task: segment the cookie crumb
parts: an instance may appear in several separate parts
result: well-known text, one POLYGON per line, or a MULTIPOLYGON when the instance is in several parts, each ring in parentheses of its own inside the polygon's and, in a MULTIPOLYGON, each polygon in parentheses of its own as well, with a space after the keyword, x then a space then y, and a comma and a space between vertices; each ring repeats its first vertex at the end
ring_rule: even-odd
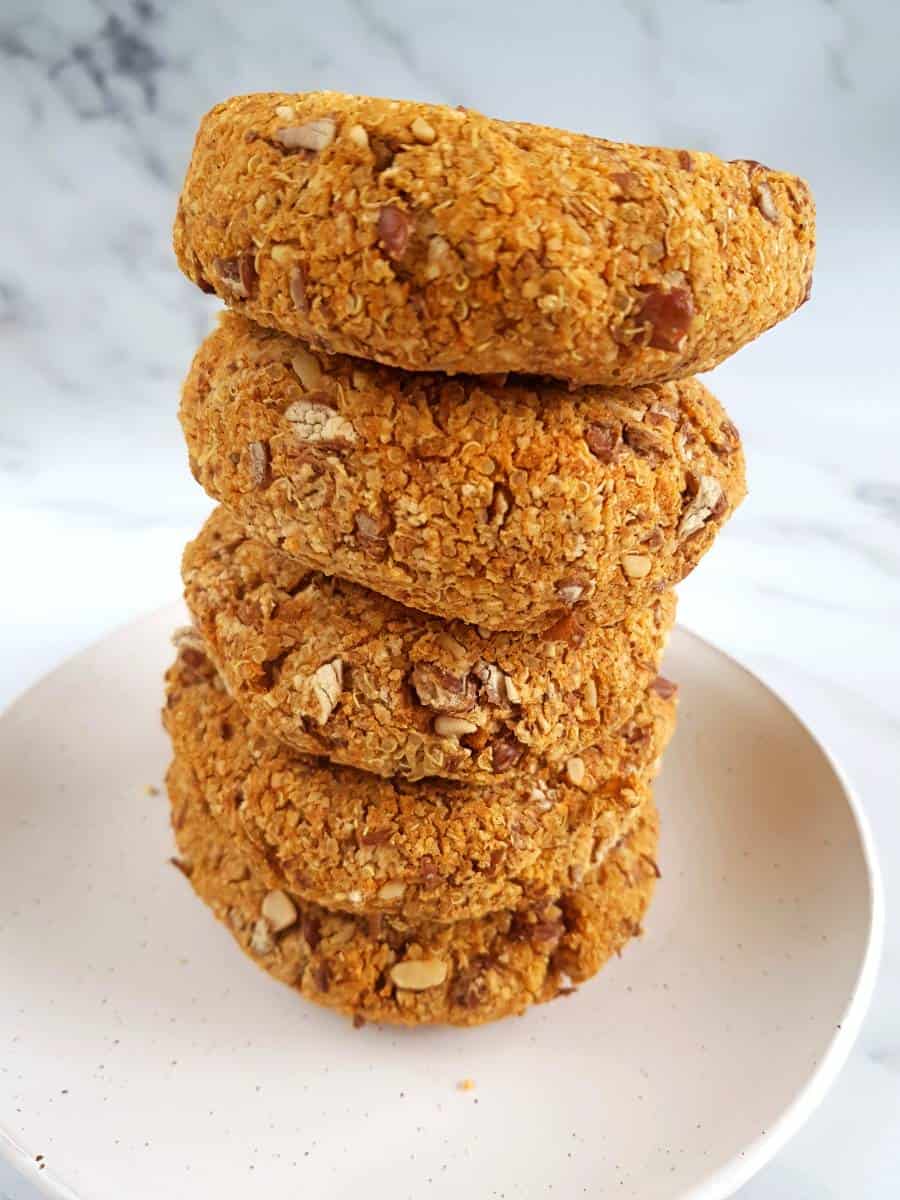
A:
POLYGON ((458 1091, 465 1092, 469 1092, 474 1090, 476 1085, 474 1080, 470 1078, 464 1078, 458 1082, 456 1086, 458 1091))
POLYGON ((146 797, 156 797, 160 795, 160 788, 152 784, 148 784, 145 788, 144 793, 146 797))

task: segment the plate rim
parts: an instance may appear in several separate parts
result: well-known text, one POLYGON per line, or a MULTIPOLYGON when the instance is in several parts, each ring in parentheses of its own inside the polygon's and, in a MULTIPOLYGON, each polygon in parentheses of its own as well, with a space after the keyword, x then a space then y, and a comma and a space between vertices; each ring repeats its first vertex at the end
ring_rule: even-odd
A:
MULTIPOLYGON (((856 825, 868 886, 868 925, 865 948, 855 982, 839 1024, 811 1074, 788 1105, 767 1130, 696 1186, 683 1193, 678 1200, 726 1200, 767 1165, 805 1124, 825 1098, 846 1063, 859 1034, 875 990, 885 942, 886 905, 882 872, 872 829, 863 802, 843 765, 791 704, 763 678, 715 642, 680 621, 674 626, 678 633, 721 657, 764 691, 793 718, 824 759, 836 779, 856 825)), ((77 660, 88 657, 108 641, 140 625, 152 623, 166 613, 184 611, 181 599, 155 608, 118 625, 83 646, 18 693, 0 709, 0 721, 77 660)), ((0 1124, 0 1157, 21 1175, 22 1180, 48 1200, 84 1200, 51 1169, 44 1171, 0 1124)))

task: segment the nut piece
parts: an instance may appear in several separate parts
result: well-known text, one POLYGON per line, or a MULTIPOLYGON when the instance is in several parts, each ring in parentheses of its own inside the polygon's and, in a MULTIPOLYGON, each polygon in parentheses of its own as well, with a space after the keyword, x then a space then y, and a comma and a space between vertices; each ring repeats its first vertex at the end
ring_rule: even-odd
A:
POLYGON ((298 311, 305 312, 309 309, 305 291, 305 275, 303 270, 299 265, 295 265, 292 269, 290 274, 289 283, 290 295, 295 307, 298 311))
MULTIPOLYGON (((314 402, 311 397, 293 403, 286 409, 283 415, 290 424, 293 435, 300 442, 333 449, 349 448, 358 442, 358 436, 352 424, 328 405, 314 402)), ((316 395, 321 398, 321 393, 316 395)))
POLYGON ((501 773, 514 767, 521 757, 525 750, 525 746, 517 740, 514 734, 509 732, 494 740, 492 747, 492 769, 494 773, 501 773))
POLYGON ((436 132, 429 122, 420 116, 417 116, 412 122, 410 127, 413 134, 417 141, 429 145, 433 143, 436 139, 436 132))
POLYGON ((573 756, 566 761, 565 768, 567 779, 575 786, 581 786, 585 780, 586 770, 584 761, 581 757, 573 756))
POLYGON ((244 299, 251 297, 254 291, 257 278, 253 253, 247 252, 232 258, 215 258, 212 264, 222 286, 235 298, 244 299))
POLYGON ((650 572, 652 563, 650 558, 646 555, 634 554, 625 554, 622 559, 622 566, 625 573, 629 578, 645 578, 650 572))
POLYGON ((568 579, 560 582, 556 589, 557 598, 567 607, 573 607, 582 596, 587 585, 580 580, 568 579))
POLYGON ((480 661, 473 668, 474 675, 478 678, 482 685, 484 697, 488 704, 495 706, 502 706, 508 703, 517 703, 510 694, 510 687, 514 696, 518 696, 514 683, 495 665, 480 661))
POLYGON ((390 977, 396 987, 416 991, 426 990, 444 983, 447 977, 448 967, 445 961, 434 959, 420 959, 418 960, 409 960, 395 964, 390 971, 390 977))
POLYGON ((435 718, 433 727, 436 734, 441 737, 450 738, 463 736, 477 731, 478 727, 475 723, 460 717, 454 716, 441 715, 435 718))
POLYGON ((202 637, 196 627, 191 625, 177 627, 171 636, 171 642, 179 653, 188 652, 201 655, 205 658, 206 650, 202 637))
POLYGON ((377 234, 389 257, 396 260, 402 257, 408 243, 411 229, 411 223, 407 214, 398 207, 392 205, 380 207, 377 225, 377 234))
POLYGON ((262 488, 267 486, 270 481, 269 458, 269 449, 267 443, 259 441, 253 441, 248 444, 248 451, 251 481, 255 488, 262 488))
POLYGON ((475 683, 469 674, 457 675, 439 666, 426 663, 418 663, 412 670, 410 680, 420 702, 424 705, 440 712, 451 713, 461 713, 471 711, 476 704, 475 683))
POLYGON ((658 675, 650 685, 650 689, 663 700, 668 700, 677 694, 678 690, 678 684, 660 675, 658 675))
POLYGON ((314 701, 317 707, 315 718, 320 727, 326 724, 339 699, 343 684, 343 666, 341 658, 336 658, 319 667, 309 680, 314 701))
POLYGON ((299 348, 291 359, 291 365, 294 372, 302 384, 305 390, 312 391, 319 389, 322 381, 322 371, 318 361, 306 348, 299 348))
POLYGON ((765 219, 772 223, 777 224, 780 220, 780 214, 775 203, 769 184, 765 179, 758 178, 759 174, 769 170, 765 165, 755 160, 734 160, 746 167, 749 178, 753 201, 765 219))
POLYGON ((377 895, 379 899, 387 902, 400 899, 405 894, 406 886, 402 881, 388 881, 379 888, 377 895))
POLYGON ((268 923, 264 917, 260 917, 253 926, 250 939, 250 947, 253 952, 259 954, 268 954, 275 948, 268 923))
POLYGON ((261 913, 274 933, 278 933, 288 928, 296 922, 298 915, 297 910, 293 902, 287 894, 280 890, 274 890, 267 893, 261 904, 261 913))
POLYGON ((625 425, 623 429, 623 440, 638 456, 647 458, 654 462, 658 462, 665 455, 665 444, 660 437, 649 429, 639 426, 625 425))
POLYGON ((384 561, 387 557, 389 548, 387 535, 390 529, 390 519, 383 512, 376 518, 362 511, 354 513, 354 525, 356 533, 356 541, 365 554, 376 561, 384 561))
POLYGON ((768 183, 763 181, 753 183, 754 202, 764 218, 771 223, 776 224, 780 222, 780 214, 773 197, 771 189, 768 183))
POLYGON ((457 660, 465 662, 468 656, 468 652, 463 644, 446 632, 444 630, 435 637, 436 644, 457 660))
POLYGON ((585 429, 584 438, 590 452, 602 463, 608 464, 613 461, 619 441, 619 431, 615 426, 602 423, 595 423, 590 425, 585 429))
POLYGON ((723 489, 718 480, 711 476, 700 476, 696 493, 684 511, 678 529, 678 538, 682 540, 699 531, 713 514, 723 497, 723 489))
POLYGON ((638 322, 649 327, 648 345, 653 348, 674 352, 680 350, 692 324, 694 312, 693 295, 687 287, 675 287, 668 291, 656 286, 646 289, 639 289, 645 292, 645 299, 637 315, 638 322))
POLYGON ((361 149, 369 148, 369 139, 366 129, 360 124, 353 124, 347 131, 347 135, 352 144, 361 149))
POLYGON ((274 140, 287 149, 300 149, 319 152, 327 148, 334 140, 336 129, 336 122, 330 118, 322 118, 307 122, 298 126, 291 126, 275 131, 274 140))

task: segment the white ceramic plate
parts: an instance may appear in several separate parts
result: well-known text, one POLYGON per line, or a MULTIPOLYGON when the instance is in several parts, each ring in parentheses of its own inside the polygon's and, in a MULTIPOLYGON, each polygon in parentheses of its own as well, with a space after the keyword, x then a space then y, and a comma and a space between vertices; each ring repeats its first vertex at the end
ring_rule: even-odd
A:
POLYGON ((680 630, 672 640, 665 671, 682 683, 680 726, 659 782, 663 875, 644 938, 575 995, 514 1019, 473 1031, 362 1029, 302 1001, 248 963, 167 862, 171 849, 165 801, 146 792, 161 781, 167 750, 157 717, 170 630, 184 618, 175 606, 113 635, 46 678, 0 719, 0 1149, 43 1193, 87 1200, 294 1197, 386 1200, 507 1197, 721 1198, 750 1177, 809 1115, 846 1057, 872 990, 883 921, 880 889, 865 820, 844 779, 795 716, 754 677, 703 641, 680 630))

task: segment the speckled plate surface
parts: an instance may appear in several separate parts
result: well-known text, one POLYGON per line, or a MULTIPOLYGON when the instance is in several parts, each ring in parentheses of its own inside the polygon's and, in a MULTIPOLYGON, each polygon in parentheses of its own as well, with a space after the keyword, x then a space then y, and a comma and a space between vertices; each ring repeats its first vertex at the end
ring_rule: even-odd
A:
POLYGON ((372 1200, 611 1195, 652 1200, 726 1197, 764 1163, 811 1112, 847 1055, 871 993, 883 926, 881 894, 866 826, 853 795, 827 756, 782 702, 735 662, 683 630, 673 636, 665 672, 682 682, 681 723, 659 782, 663 876, 643 940, 576 994, 517 1019, 473 1031, 361 1029, 303 1002, 246 961, 166 861, 172 850, 164 799, 148 792, 161 782, 167 751, 157 716, 170 629, 183 619, 174 606, 115 634, 63 666, 16 703, 0 721, 0 1148, 26 1179, 23 1192, 86 1200, 215 1197, 220 1200, 296 1195, 332 1200, 364 1194, 372 1200))

